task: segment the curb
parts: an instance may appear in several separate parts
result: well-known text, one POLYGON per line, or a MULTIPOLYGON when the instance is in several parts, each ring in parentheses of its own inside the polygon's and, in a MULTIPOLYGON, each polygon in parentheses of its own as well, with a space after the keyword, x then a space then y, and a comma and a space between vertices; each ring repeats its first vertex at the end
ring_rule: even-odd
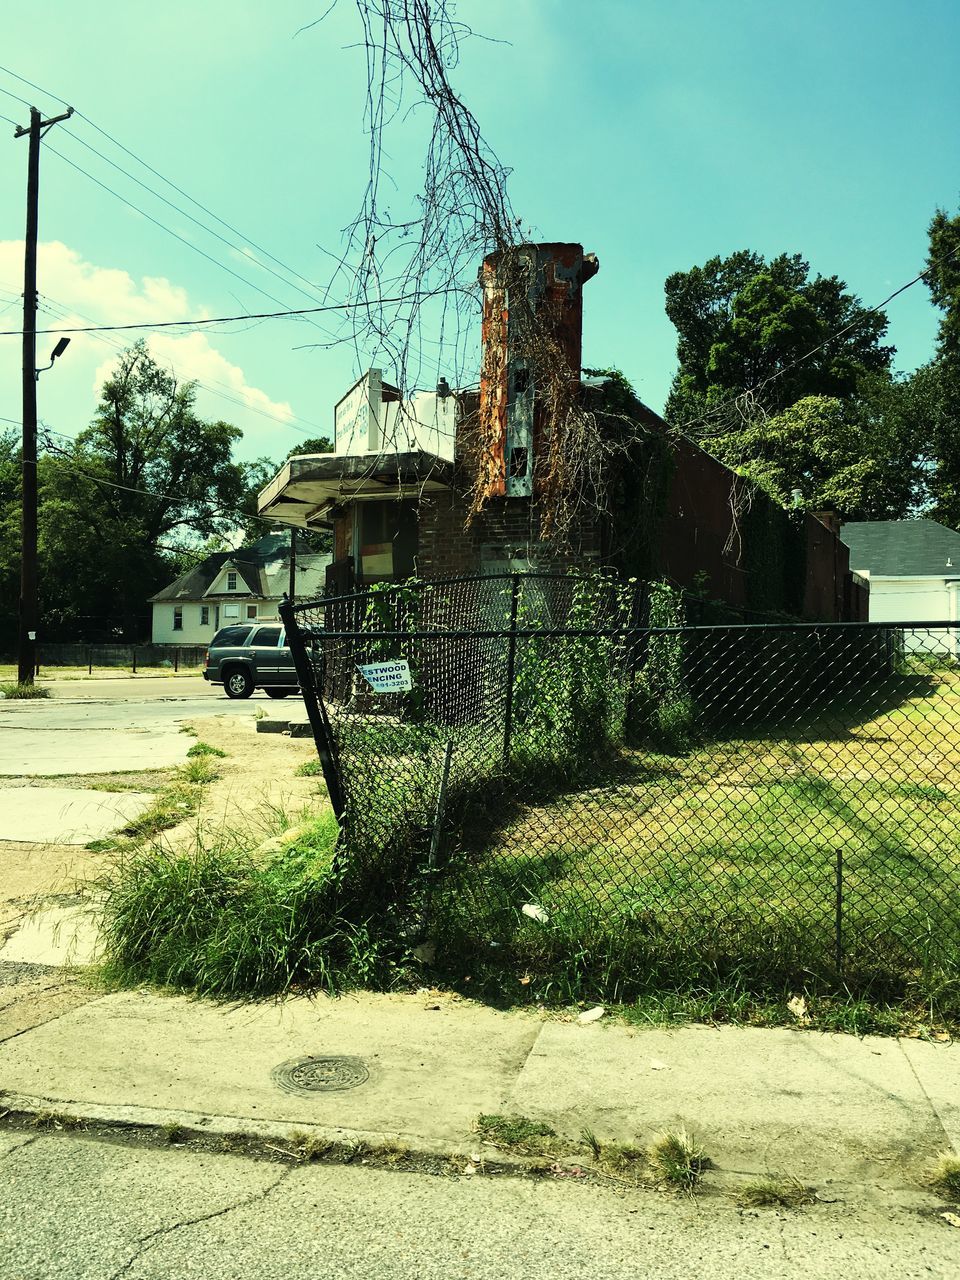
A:
MULTIPOLYGON (((466 1180, 495 1176, 564 1181, 612 1187, 622 1193, 653 1193, 673 1199, 708 1199, 743 1209, 740 1193, 766 1175, 757 1171, 730 1170, 710 1160, 704 1181, 690 1192, 658 1184, 654 1179, 631 1180, 607 1173, 585 1157, 526 1156, 504 1150, 475 1136, 464 1141, 432 1139, 416 1135, 324 1126, 303 1122, 261 1121, 243 1117, 158 1108, 82 1104, 0 1091, 0 1132, 28 1132, 35 1136, 58 1131, 158 1147, 304 1166, 311 1164, 357 1164, 400 1172, 428 1173, 466 1180)), ((934 1191, 910 1182, 896 1185, 834 1180, 826 1176, 810 1186, 811 1199, 805 1211, 820 1208, 844 1212, 867 1201, 926 1216, 954 1207, 934 1191)), ((784 1209, 765 1205, 770 1212, 781 1213, 784 1209)))

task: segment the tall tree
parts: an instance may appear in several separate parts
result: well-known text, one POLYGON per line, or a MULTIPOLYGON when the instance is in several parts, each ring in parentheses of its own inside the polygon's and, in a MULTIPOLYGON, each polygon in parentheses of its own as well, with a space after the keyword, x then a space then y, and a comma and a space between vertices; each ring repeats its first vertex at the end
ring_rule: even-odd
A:
POLYGON ((950 218, 944 210, 937 209, 928 229, 929 245, 926 278, 933 302, 941 311, 938 339, 938 354, 955 367, 960 366, 960 215, 950 218))
MULTIPOLYGON (((205 421, 196 413, 194 384, 182 384, 152 358, 142 341, 123 353, 104 387, 91 425, 66 445, 52 438, 38 468, 41 503, 39 548, 42 633, 48 638, 137 636, 148 616, 147 598, 173 576, 178 549, 237 528, 267 473, 262 463, 235 463, 231 453, 242 432, 230 423, 205 421)), ((11 469, 17 458, 10 440, 0 448, 0 489, 5 500, 0 533, 0 576, 5 584, 18 547, 11 531, 20 490, 11 469)))
POLYGON ((667 419, 697 435, 715 429, 717 414, 711 413, 711 426, 704 428, 696 420, 732 400, 738 394, 759 386, 758 400, 766 412, 778 413, 807 395, 850 399, 864 375, 889 369, 893 348, 880 344, 888 326, 885 314, 869 311, 837 276, 811 278, 809 264, 799 255, 782 254, 768 262, 760 254, 745 250, 672 275, 665 281, 666 312, 678 331, 678 367, 666 408, 667 419), (822 349, 801 361, 824 342, 822 349), (826 341, 842 329, 842 336, 826 341))
POLYGON ((932 300, 941 313, 938 331, 936 358, 914 374, 918 396, 924 403, 929 429, 929 449, 927 461, 927 477, 932 517, 960 530, 960 213, 952 218, 943 210, 937 209, 928 228, 928 263, 926 277, 932 300))

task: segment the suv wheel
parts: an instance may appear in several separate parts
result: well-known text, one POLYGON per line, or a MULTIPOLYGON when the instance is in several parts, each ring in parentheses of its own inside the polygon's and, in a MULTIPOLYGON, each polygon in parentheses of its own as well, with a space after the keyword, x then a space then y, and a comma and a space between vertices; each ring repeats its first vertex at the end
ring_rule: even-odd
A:
POLYGON ((250 697, 254 689, 254 683, 251 675, 244 668, 234 668, 229 671, 224 680, 224 688, 228 697, 234 699, 242 699, 250 697))
POLYGON ((289 688, 266 688, 265 691, 269 697, 276 699, 284 698, 294 691, 289 688))

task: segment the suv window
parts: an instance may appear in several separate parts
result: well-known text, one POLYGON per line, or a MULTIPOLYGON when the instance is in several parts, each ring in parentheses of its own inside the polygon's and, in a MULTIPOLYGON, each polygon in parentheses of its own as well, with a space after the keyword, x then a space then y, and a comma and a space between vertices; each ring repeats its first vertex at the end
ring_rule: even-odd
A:
POLYGON ((244 644, 251 628, 234 626, 225 628, 217 632, 210 644, 210 648, 223 647, 236 647, 244 644))
POLYGON ((256 630, 253 634, 250 641, 251 646, 268 647, 277 647, 280 636, 280 627, 276 626, 270 627, 262 627, 256 630))

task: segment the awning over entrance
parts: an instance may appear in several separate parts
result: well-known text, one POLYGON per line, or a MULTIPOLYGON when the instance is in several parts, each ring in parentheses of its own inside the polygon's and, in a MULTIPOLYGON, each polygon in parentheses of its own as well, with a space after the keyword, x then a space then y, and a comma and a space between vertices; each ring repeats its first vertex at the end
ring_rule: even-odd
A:
POLYGON ((397 453, 344 455, 328 454, 305 455, 291 458, 258 495, 258 514, 302 527, 325 525, 331 522, 331 509, 348 502, 407 498, 451 488, 453 481, 453 464, 424 450, 397 453))

